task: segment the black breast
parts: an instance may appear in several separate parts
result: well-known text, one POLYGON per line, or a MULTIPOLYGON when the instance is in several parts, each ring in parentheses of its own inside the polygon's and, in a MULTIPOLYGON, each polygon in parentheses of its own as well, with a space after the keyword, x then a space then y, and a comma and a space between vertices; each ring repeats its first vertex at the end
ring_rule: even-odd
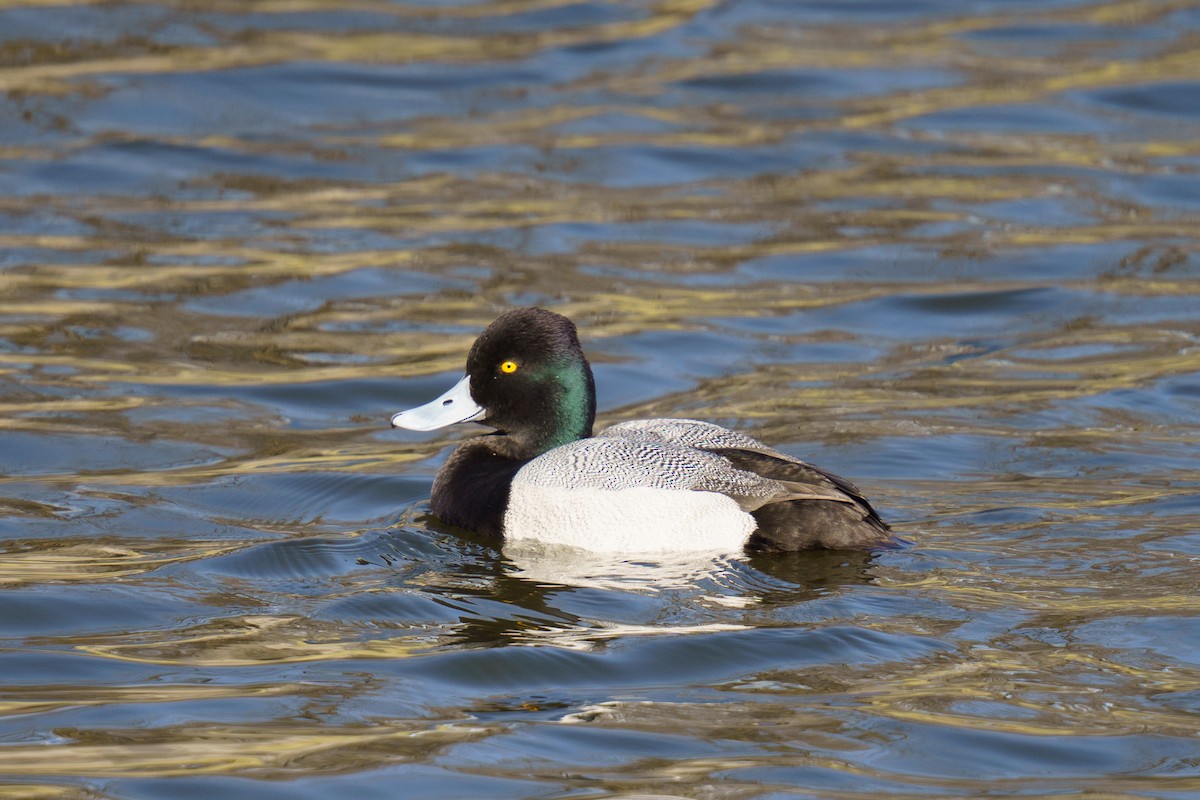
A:
POLYGON ((451 455, 438 473, 432 489, 431 511, 444 522, 488 537, 503 538, 503 517, 507 509, 512 481, 515 475, 528 460, 515 459, 495 453, 487 441, 491 437, 483 436, 460 445, 451 455))

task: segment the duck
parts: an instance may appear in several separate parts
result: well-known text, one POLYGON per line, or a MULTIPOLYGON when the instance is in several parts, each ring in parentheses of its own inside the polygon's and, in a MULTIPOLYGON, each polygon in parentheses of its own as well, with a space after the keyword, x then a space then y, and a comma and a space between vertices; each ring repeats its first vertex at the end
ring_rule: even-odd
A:
POLYGON ((606 552, 650 553, 693 551, 789 552, 812 549, 858 550, 896 547, 899 541, 856 485, 835 474, 777 450, 748 435, 707 421, 688 419, 635 419, 594 432, 596 401, 594 376, 571 319, 538 306, 504 312, 479 335, 467 354, 465 376, 436 400, 391 416, 391 428, 426 432, 461 423, 478 423, 494 430, 460 442, 435 474, 429 511, 442 522, 498 542, 526 541, 606 552))

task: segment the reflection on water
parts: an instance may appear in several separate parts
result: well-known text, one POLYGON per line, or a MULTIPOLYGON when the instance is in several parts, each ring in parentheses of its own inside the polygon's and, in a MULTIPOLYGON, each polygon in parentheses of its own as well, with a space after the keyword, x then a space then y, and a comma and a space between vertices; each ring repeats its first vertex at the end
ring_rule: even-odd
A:
POLYGON ((1200 537, 1200 4, 1189 0, 1023 3, 719 3, 712 0, 424 2, 0 3, 0 690, 0 798, 314 797, 565 797, 1196 796, 1200 537), (461 431, 426 435, 388 431, 388 413, 434 395, 460 370, 470 341, 502 308, 540 302, 576 318, 598 377, 601 424, 638 416, 696 416, 728 424, 855 479, 915 546, 875 555, 711 556, 684 563, 493 547, 442 529, 424 514, 432 474, 461 431))

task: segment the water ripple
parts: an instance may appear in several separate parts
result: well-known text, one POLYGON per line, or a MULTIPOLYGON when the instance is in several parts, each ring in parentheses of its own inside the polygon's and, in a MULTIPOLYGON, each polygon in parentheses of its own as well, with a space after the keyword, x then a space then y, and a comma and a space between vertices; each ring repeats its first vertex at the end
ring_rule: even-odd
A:
POLYGON ((1194 0, 1116 0, 1010 4, 533 0, 462 3, 301 0, 188 4, 0 1, 0 473, 0 798, 388 797, 565 797, 1196 796, 1196 564, 1199 557, 1200 325, 1197 320, 1200 12, 1194 0), (678 562, 497 546, 444 528, 427 514, 430 480, 463 431, 407 435, 387 429, 389 413, 435 396, 459 374, 471 340, 502 308, 537 302, 574 317, 598 376, 601 424, 642 416, 696 416, 731 425, 856 480, 913 546, 882 554, 718 555, 678 562))

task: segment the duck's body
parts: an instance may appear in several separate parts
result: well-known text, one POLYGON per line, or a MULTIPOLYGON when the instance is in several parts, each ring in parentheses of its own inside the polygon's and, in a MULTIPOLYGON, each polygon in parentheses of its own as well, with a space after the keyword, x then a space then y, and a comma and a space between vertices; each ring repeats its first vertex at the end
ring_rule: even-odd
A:
POLYGON ((498 318, 477 340, 468 357, 466 378, 436 401, 393 417, 392 426, 428 430, 461 421, 476 421, 498 428, 494 433, 469 439, 454 451, 438 473, 432 490, 431 511, 444 522, 496 538, 536 540, 604 551, 647 552, 694 550, 729 551, 745 548, 770 551, 887 547, 894 542, 887 526, 853 484, 737 432, 710 423, 678 419, 636 420, 618 424, 592 435, 595 401, 593 378, 571 321, 553 312, 532 308, 515 310, 498 318))

